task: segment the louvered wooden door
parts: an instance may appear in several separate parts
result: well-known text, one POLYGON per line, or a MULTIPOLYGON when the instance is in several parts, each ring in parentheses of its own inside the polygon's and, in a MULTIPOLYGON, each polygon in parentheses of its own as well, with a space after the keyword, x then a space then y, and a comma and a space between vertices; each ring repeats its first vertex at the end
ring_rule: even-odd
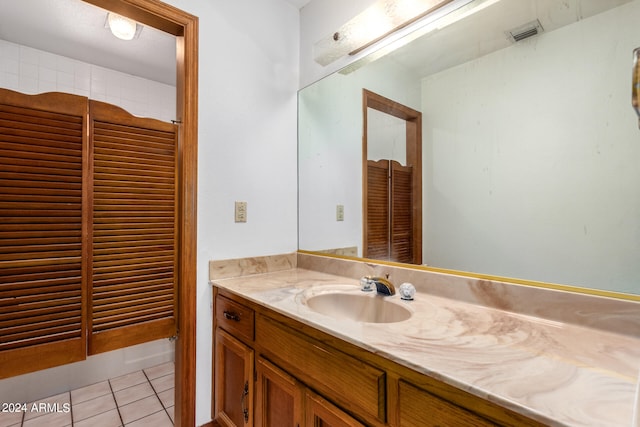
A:
POLYGON ((158 121, 133 117, 123 110, 105 103, 90 101, 91 148, 93 165, 92 220, 93 245, 91 253, 89 307, 89 355, 174 335, 176 327, 177 257, 177 134, 175 125, 158 121))
POLYGON ((178 264, 177 130, 175 125, 145 118, 137 118, 117 107, 77 96, 58 93, 31 96, 0 88, 0 379, 81 360, 86 356, 174 335, 176 331, 178 264))
POLYGON ((83 303, 86 286, 86 245, 83 252, 83 212, 87 208, 83 201, 83 187, 87 171, 83 166, 87 108, 86 98, 60 93, 30 96, 2 89, 0 98, 0 378, 16 375, 84 359, 86 354, 86 333, 83 303))

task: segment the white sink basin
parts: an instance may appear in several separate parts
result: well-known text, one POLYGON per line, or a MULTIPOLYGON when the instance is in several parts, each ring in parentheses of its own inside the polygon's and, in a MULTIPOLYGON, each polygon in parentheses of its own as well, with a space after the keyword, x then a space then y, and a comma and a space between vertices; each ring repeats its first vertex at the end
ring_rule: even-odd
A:
POLYGON ((409 319, 413 312, 401 302, 394 300, 373 293, 366 293, 359 291, 355 292, 344 292, 336 291, 317 294, 306 299, 306 305, 312 310, 318 313, 340 320, 348 320, 367 323, 389 323, 400 322, 409 319))

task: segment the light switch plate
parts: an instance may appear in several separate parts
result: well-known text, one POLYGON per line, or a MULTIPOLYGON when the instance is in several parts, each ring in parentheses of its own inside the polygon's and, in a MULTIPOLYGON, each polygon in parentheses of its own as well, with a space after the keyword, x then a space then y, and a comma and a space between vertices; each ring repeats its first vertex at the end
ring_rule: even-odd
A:
POLYGON ((337 205, 336 208, 336 221, 344 221, 344 206, 342 205, 337 205))
POLYGON ((241 223, 247 222, 247 202, 241 201, 236 201, 235 204, 235 221, 236 223, 243 222, 241 223))

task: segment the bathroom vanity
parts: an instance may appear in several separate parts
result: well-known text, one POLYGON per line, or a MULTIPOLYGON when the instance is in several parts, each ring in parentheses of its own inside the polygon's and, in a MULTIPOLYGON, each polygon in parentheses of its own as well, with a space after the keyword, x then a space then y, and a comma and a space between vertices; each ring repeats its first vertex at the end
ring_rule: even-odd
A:
POLYGON ((255 425, 286 426, 315 426, 319 425, 344 426, 385 426, 463 425, 484 426, 497 424, 525 426, 542 424, 409 369, 322 331, 239 296, 225 289, 215 288, 215 409, 218 422, 231 426, 255 425))
MULTIPOLYGON (((223 426, 315 426, 319 425, 354 426, 503 425, 507 426, 546 425, 630 425, 633 414, 632 402, 640 353, 639 337, 540 317, 467 301, 435 295, 417 283, 418 292, 414 301, 401 301, 398 295, 384 297, 372 294, 362 295, 357 278, 300 268, 300 261, 297 267, 272 272, 214 280, 214 339, 213 418, 223 426), (381 300, 411 314, 405 319, 358 319, 347 310, 357 304, 352 301, 331 314, 309 302, 326 297, 334 301, 351 298, 381 300)), ((624 301, 611 317, 628 316, 627 320, 638 323, 638 302, 624 301)), ((391 272, 390 278, 403 276, 396 268, 360 264, 353 268, 338 267, 352 275, 360 268, 385 268, 391 272)), ((584 309, 597 317, 598 306, 584 309)))

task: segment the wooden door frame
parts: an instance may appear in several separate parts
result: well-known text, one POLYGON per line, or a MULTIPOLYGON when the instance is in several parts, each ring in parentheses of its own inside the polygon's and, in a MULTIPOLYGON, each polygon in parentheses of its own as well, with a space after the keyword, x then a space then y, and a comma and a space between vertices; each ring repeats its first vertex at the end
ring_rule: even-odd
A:
POLYGON ((368 121, 368 107, 404 120, 406 124, 406 154, 407 166, 412 166, 415 172, 413 176, 413 255, 415 264, 422 264, 422 113, 371 91, 363 89, 362 115, 363 119, 362 165, 363 219, 363 257, 367 258, 368 241, 367 237, 368 219, 367 209, 368 187, 367 159, 368 121))
POLYGON ((143 24, 166 32, 176 36, 176 64, 177 68, 176 89, 176 119, 179 123, 178 198, 179 207, 178 218, 180 234, 178 245, 178 305, 177 316, 178 337, 175 343, 175 426, 191 427, 195 426, 196 340, 196 329, 197 253, 196 249, 197 235, 196 225, 197 213, 197 155, 198 103, 198 18, 179 9, 156 0, 82 0, 88 3, 133 19, 143 24))

